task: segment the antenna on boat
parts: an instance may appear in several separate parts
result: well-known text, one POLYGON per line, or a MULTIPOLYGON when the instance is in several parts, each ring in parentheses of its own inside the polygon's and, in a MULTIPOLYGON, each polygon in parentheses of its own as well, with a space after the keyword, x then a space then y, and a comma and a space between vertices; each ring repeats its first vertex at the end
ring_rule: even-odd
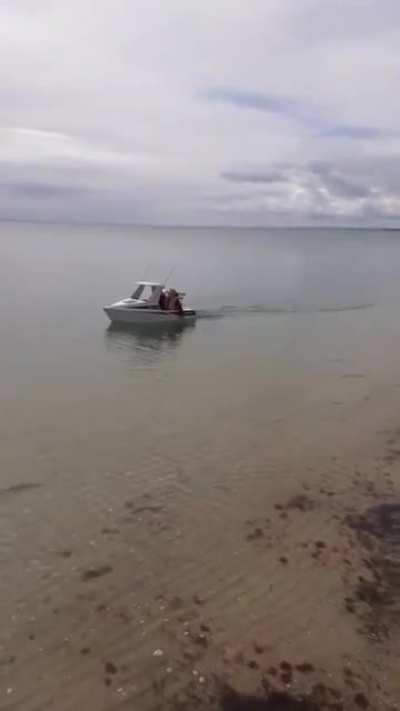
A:
POLYGON ((172 267, 164 281, 164 285, 166 285, 169 280, 174 272, 176 268, 176 265, 172 267))

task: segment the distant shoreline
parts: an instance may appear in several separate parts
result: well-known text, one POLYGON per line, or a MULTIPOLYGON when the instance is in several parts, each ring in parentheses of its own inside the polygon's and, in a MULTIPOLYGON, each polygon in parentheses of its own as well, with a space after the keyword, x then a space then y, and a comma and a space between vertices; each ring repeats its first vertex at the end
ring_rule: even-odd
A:
POLYGON ((375 231, 400 232, 400 225, 396 227, 382 226, 359 226, 305 225, 291 226, 265 225, 261 226, 241 225, 215 225, 169 224, 153 224, 149 223, 94 221, 75 220, 57 220, 13 218, 0 218, 0 224, 39 224, 63 226, 85 226, 126 227, 152 229, 185 230, 185 229, 198 230, 205 230, 209 229, 218 230, 235 230, 258 231, 272 230, 279 231, 323 230, 339 232, 342 231, 375 231))

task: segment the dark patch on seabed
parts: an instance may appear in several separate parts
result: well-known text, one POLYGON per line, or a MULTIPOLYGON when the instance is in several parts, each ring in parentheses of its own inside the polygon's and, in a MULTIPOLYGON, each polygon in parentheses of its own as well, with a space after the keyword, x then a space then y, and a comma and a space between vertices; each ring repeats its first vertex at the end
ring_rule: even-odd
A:
POLYGON ((348 610, 358 615, 365 625, 366 630, 373 639, 380 640, 390 636, 399 631, 400 625, 400 503, 385 503, 369 509, 361 515, 352 515, 347 518, 347 523, 356 534, 366 553, 364 561, 367 571, 365 575, 359 575, 354 587, 353 596, 346 599, 346 605, 348 610))
POLYGON ((285 692, 273 692, 264 698, 257 696, 240 694, 230 688, 222 695, 221 705, 222 711, 320 711, 321 707, 314 702, 311 698, 303 697, 297 697, 285 692))
POLYGON ((207 699, 201 698, 196 694, 189 694, 184 701, 175 700, 173 707, 173 711, 213 710, 218 711, 322 711, 326 709, 338 709, 343 710, 343 705, 321 704, 315 700, 313 695, 296 696, 288 692, 277 691, 273 690, 257 694, 242 694, 230 687, 225 687, 218 695, 210 694, 207 699))
POLYGON ((91 568, 82 572, 81 579, 84 583, 91 580, 94 580, 112 572, 112 568, 109 564, 105 564, 95 568, 91 568))
POLYGON ((27 482, 25 483, 20 483, 12 485, 6 488, 0 489, 0 496, 7 494, 20 493, 32 489, 41 487, 42 485, 41 483, 33 482, 27 482))
MULTIPOLYGON (((238 691, 229 684, 216 677, 211 685, 200 692, 193 683, 186 688, 184 696, 175 696, 172 706, 168 706, 169 711, 343 711, 376 710, 368 695, 360 687, 361 679, 354 675, 350 668, 346 668, 344 676, 347 685, 343 690, 311 679, 307 691, 296 691, 291 688, 277 688, 280 679, 269 680, 268 675, 272 675, 272 670, 263 674, 253 693, 242 693, 238 691)), ((290 669, 290 681, 285 679, 284 684, 291 686, 292 679, 293 665, 286 661, 280 663, 280 669, 290 669)), ((297 671, 301 668, 309 674, 315 671, 311 664, 296 666, 297 671)), ((387 711, 397 711, 392 707, 386 706, 387 711)))

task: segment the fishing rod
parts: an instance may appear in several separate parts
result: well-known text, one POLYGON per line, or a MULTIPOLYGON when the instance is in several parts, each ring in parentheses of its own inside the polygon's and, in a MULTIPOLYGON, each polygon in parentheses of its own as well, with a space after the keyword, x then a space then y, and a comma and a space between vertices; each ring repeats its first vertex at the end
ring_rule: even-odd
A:
POLYGON ((164 281, 164 282, 165 287, 167 283, 176 269, 176 265, 171 268, 171 269, 164 281))

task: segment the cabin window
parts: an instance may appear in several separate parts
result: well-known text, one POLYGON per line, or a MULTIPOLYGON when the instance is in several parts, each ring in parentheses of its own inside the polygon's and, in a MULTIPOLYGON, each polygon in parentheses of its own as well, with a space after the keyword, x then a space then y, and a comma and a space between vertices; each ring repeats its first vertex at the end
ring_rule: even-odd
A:
POLYGON ((131 297, 133 299, 140 299, 144 289, 144 285, 141 284, 137 286, 131 297))
POLYGON ((142 300, 147 302, 151 305, 157 305, 159 297, 162 287, 157 284, 149 284, 139 284, 133 293, 131 298, 137 300, 142 300))

